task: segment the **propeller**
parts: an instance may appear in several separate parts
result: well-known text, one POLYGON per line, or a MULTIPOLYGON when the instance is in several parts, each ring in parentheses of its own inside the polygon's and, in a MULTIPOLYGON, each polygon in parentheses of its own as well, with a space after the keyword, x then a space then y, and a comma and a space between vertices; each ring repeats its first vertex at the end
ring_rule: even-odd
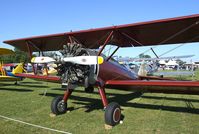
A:
POLYGON ((63 58, 63 60, 61 61, 66 62, 71 62, 77 64, 85 65, 89 65, 102 64, 104 60, 103 61, 103 57, 99 56, 77 56, 75 57, 69 57, 63 58))
POLYGON ((98 65, 103 63, 104 61, 103 57, 95 55, 97 54, 96 51, 88 49, 86 49, 80 44, 73 42, 75 43, 68 43, 65 45, 63 45, 63 49, 59 50, 59 51, 62 56, 63 57, 57 57, 53 58, 49 57, 36 57, 31 60, 32 63, 37 63, 37 64, 41 63, 42 64, 53 63, 57 64, 56 71, 57 69, 57 76, 59 76, 61 80, 62 84, 65 83, 69 83, 75 85, 83 85, 86 87, 91 84, 95 83, 96 79, 95 75, 96 71, 97 73, 98 65))
POLYGON ((85 65, 89 65, 102 64, 104 60, 103 57, 99 56, 77 56, 73 57, 69 57, 61 58, 57 60, 54 59, 50 57, 35 57, 31 59, 32 64, 33 63, 42 64, 48 63, 59 62, 57 63, 61 62, 60 63, 66 62, 66 63, 68 62, 76 64, 85 65))
POLYGON ((42 64, 48 63, 52 63, 56 61, 56 60, 50 57, 34 57, 31 59, 31 63, 42 64))

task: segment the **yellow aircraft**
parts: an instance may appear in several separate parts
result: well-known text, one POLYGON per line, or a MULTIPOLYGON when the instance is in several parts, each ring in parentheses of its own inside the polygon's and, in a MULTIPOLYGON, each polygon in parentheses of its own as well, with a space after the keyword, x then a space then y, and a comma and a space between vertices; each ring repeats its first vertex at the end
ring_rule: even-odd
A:
POLYGON ((3 55, 10 55, 15 53, 12 51, 12 50, 4 48, 0 48, 0 53, 1 57, 3 55))
MULTIPOLYGON (((25 71, 23 67, 23 63, 20 63, 16 68, 11 71, 13 72, 7 72, 3 67, 3 62, 1 62, 0 65, 0 81, 13 81, 17 82, 15 83, 16 85, 18 80, 19 81, 23 80, 23 77, 20 77, 14 75, 17 73, 21 73, 25 71)), ((5 55, 10 55, 15 53, 11 50, 4 48, 0 48, 0 56, 5 55)))

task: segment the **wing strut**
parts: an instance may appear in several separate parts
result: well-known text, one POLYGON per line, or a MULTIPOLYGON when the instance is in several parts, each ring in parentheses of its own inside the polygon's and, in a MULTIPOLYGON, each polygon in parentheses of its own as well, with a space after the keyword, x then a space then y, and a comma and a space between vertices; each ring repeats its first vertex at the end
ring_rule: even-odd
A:
POLYGON ((106 45, 110 40, 111 36, 113 35, 113 31, 112 30, 106 39, 101 49, 99 50, 98 55, 99 56, 100 56, 106 45))
POLYGON ((157 54, 155 52, 152 47, 150 48, 156 57, 157 58, 159 58, 157 54))
MULTIPOLYGON (((32 49, 30 47, 29 43, 27 41, 26 43, 29 55, 30 60, 31 62, 32 54, 32 49)), ((32 64, 34 74, 36 74, 36 70, 35 69, 34 64, 32 64)))
POLYGON ((123 32, 121 34, 125 36, 125 38, 126 36, 128 40, 129 39, 133 41, 134 42, 135 42, 141 46, 143 46, 143 44, 139 42, 127 34, 123 32))
POLYGON ((187 27, 179 31, 166 39, 159 43, 160 44, 166 43, 168 41, 174 38, 184 32, 195 26, 199 24, 199 21, 197 21, 187 27))
POLYGON ((109 61, 111 58, 117 51, 120 47, 118 46, 114 51, 106 60, 107 61, 109 61))
POLYGON ((36 46, 33 42, 29 40, 28 42, 27 40, 27 43, 34 47, 39 51, 41 51, 41 49, 36 46))

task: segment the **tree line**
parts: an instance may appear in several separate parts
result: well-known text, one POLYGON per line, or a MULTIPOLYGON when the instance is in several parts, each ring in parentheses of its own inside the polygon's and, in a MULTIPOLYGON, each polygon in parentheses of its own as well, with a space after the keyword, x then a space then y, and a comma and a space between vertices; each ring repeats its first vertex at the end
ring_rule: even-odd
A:
MULTIPOLYGON (((20 62, 26 63, 30 63, 30 58, 27 52, 22 51, 16 48, 14 48, 14 54, 10 55, 0 56, 0 62, 7 63, 22 63, 20 62)), ((53 57, 57 54, 54 52, 43 52, 42 55, 45 56, 49 57, 53 57)), ((35 57, 40 56, 38 52, 34 52, 32 56, 35 57)))
POLYGON ((22 51, 16 48, 14 48, 14 54, 12 55, 8 55, 0 56, 0 61, 4 63, 16 63, 25 62, 23 63, 28 62, 30 61, 30 60, 27 52, 22 51))

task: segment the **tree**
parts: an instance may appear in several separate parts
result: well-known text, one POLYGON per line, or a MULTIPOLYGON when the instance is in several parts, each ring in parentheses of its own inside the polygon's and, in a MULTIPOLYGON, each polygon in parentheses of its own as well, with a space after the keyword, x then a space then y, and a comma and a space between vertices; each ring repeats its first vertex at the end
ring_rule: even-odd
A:
POLYGON ((143 54, 139 54, 139 58, 151 58, 151 56, 149 55, 145 55, 142 53, 143 54))
POLYGON ((29 57, 27 53, 16 48, 15 47, 14 52, 16 54, 12 55, 8 55, 0 57, 0 61, 3 61, 3 63, 16 63, 25 62, 23 63, 28 62, 30 61, 29 57))
POLYGON ((15 54, 13 58, 13 62, 19 63, 20 62, 25 62, 23 63, 30 61, 29 57, 27 53, 16 48, 14 50, 15 54))
POLYGON ((187 63, 179 59, 176 60, 176 61, 179 65, 180 66, 185 65, 183 64, 187 63))

